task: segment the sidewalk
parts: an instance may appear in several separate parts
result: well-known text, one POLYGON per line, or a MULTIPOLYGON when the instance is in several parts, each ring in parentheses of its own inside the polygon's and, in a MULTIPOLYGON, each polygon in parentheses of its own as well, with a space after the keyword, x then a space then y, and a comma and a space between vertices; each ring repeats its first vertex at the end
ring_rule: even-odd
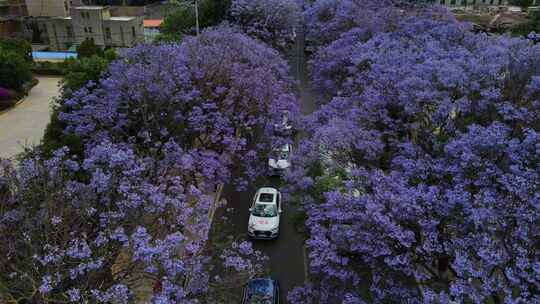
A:
POLYGON ((59 94, 58 82, 62 79, 58 77, 42 77, 38 77, 39 83, 30 92, 23 102, 7 112, 0 114, 0 158, 12 158, 23 151, 25 146, 38 144, 41 140, 45 129, 50 119, 51 102, 53 97, 59 94))

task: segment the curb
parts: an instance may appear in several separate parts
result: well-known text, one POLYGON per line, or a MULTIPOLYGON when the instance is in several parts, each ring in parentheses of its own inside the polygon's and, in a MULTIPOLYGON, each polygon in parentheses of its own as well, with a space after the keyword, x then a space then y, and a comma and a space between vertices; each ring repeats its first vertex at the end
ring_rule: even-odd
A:
POLYGON ((39 79, 35 78, 37 81, 35 85, 31 86, 31 88, 27 91, 25 96, 20 99, 12 106, 4 110, 2 110, 0 111, 0 115, 2 115, 14 109, 26 100, 26 99, 30 94, 30 93, 32 90, 33 89, 39 85, 39 79))
POLYGON ((307 256, 308 256, 307 252, 308 250, 306 245, 304 244, 302 248, 303 248, 303 255, 304 273, 304 279, 305 283, 310 283, 309 274, 308 268, 309 264, 307 256))
POLYGON ((28 95, 25 96, 19 100, 12 106, 4 110, 2 110, 0 111, 0 115, 2 115, 14 109, 23 102, 25 101, 28 95))

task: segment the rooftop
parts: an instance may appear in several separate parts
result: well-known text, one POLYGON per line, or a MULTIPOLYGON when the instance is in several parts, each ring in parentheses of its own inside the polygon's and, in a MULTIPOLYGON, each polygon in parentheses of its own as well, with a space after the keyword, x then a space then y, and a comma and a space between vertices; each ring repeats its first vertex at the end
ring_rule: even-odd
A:
POLYGON ((101 10, 107 8, 106 6, 77 6, 72 8, 75 8, 73 9, 88 10, 101 10))
POLYGON ((135 17, 123 16, 121 17, 111 17, 107 20, 116 21, 130 21, 134 19, 135 19, 135 17))
POLYGON ((145 19, 144 22, 144 27, 159 27, 163 21, 163 19, 145 19))

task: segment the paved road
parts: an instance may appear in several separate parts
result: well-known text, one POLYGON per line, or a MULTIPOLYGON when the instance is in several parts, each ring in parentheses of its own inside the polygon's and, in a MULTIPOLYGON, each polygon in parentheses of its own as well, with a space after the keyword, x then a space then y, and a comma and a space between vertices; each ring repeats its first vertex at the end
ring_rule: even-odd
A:
MULTIPOLYGON (((303 246, 304 240, 302 236, 295 230, 290 216, 293 210, 288 206, 286 201, 284 201, 282 219, 280 225, 280 236, 277 240, 271 241, 254 241, 254 247, 263 252, 270 257, 270 273, 272 277, 278 279, 281 285, 281 303, 285 303, 286 295, 291 289, 304 283, 305 277, 303 246)), ((229 188, 224 190, 224 197, 228 203, 228 207, 234 208, 234 211, 228 214, 236 236, 247 235, 247 230, 249 214, 248 209, 255 193, 258 188, 265 186, 279 187, 279 179, 275 178, 263 179, 252 185, 245 192, 237 192, 233 189, 229 188)), ((298 80, 299 86, 298 91, 301 101, 301 109, 304 114, 310 113, 315 109, 314 94, 310 91, 306 68, 306 59, 303 50, 303 38, 300 33, 297 44, 289 56, 289 61, 291 68, 291 72, 298 80)))
POLYGON ((11 158, 23 151, 24 146, 28 146, 38 144, 42 138, 46 126, 50 119, 50 102, 53 97, 58 95, 58 83, 61 78, 53 77, 38 77, 39 83, 30 92, 24 101, 16 107, 6 112, 0 114, 0 158, 11 158))

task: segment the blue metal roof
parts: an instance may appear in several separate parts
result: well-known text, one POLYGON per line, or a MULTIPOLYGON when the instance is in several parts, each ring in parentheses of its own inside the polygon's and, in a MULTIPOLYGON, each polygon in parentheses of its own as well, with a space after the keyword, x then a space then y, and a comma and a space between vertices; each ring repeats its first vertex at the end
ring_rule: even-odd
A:
POLYGON ((59 59, 76 58, 77 54, 73 52, 56 52, 38 51, 34 51, 33 50, 32 55, 34 59, 59 59))

